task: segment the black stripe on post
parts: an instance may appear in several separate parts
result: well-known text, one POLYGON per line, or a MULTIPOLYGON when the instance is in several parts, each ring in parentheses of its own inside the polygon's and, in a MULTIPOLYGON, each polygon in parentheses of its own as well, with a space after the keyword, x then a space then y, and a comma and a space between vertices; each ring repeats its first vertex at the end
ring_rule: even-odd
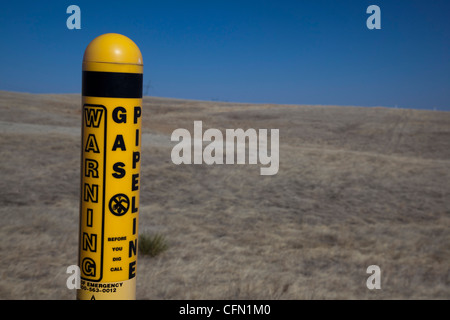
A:
POLYGON ((85 96, 119 98, 142 98, 143 78, 143 74, 133 73, 100 72, 88 71, 83 71, 82 78, 82 95, 85 96))

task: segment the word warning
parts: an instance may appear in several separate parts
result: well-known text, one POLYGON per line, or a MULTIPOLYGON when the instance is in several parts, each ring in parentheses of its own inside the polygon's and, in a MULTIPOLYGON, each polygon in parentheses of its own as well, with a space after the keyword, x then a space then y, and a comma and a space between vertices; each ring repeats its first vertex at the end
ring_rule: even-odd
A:
MULTIPOLYGON (((80 265, 81 279, 88 281, 84 288, 99 288, 89 282, 113 282, 124 281, 135 278, 136 272, 137 250, 137 232, 139 207, 140 167, 141 106, 131 105, 129 100, 120 105, 112 106, 86 103, 83 105, 82 164, 80 231, 80 265)), ((114 99, 116 104, 120 99, 114 99)))

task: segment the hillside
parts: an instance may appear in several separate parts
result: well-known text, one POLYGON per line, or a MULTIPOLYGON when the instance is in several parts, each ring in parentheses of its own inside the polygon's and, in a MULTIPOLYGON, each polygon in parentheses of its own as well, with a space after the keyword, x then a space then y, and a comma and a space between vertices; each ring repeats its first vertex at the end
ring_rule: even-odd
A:
MULTIPOLYGON (((146 299, 450 299, 450 112, 355 107, 227 103, 144 97, 140 213, 139 230, 165 235, 170 247, 166 252, 154 258, 139 256, 137 271, 137 298, 146 299), (260 165, 176 165, 172 163, 170 134, 177 128, 185 128, 192 132, 196 120, 203 122, 203 129, 280 129, 280 164, 278 174, 271 176, 260 176, 260 165), (368 290, 366 268, 377 264, 381 269, 381 290, 368 290)), ((3 222, 0 226, 0 299, 75 299, 75 293, 66 288, 66 267, 77 263, 79 210, 81 97, 77 95, 41 95, 0 91, 0 212, 3 222)))

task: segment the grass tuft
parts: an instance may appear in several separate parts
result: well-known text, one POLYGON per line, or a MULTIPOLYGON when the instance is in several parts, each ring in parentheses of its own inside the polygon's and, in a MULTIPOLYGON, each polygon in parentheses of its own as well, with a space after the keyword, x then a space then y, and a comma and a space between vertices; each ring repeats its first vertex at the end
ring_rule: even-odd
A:
POLYGON ((168 244, 164 236, 160 234, 150 235, 152 234, 144 233, 139 235, 139 252, 144 255, 147 255, 151 257, 154 257, 168 249, 168 244))

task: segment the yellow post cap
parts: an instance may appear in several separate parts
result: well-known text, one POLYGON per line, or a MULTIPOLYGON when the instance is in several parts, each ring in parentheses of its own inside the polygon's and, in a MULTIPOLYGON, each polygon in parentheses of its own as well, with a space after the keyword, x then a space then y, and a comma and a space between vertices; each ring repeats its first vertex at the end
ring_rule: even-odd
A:
MULTIPOLYGON (((108 33, 99 36, 90 42, 85 51, 83 59, 83 70, 90 69, 93 71, 98 71, 99 66, 96 64, 100 63, 121 64, 139 66, 143 67, 143 59, 139 47, 130 39, 123 35, 115 33, 108 33)), ((110 70, 112 71, 127 72, 127 70, 110 70)), ((118 68, 121 69, 121 67, 117 65, 114 69, 118 68)), ((133 72, 132 70, 128 70, 128 72, 133 72)))

